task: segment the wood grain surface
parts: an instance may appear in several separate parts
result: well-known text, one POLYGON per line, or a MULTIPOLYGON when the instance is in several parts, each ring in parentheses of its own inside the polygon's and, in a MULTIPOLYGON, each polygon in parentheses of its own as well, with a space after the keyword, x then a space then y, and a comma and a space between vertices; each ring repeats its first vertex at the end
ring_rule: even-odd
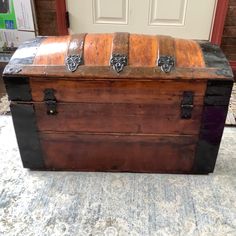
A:
POLYGON ((96 102, 105 103, 132 103, 136 104, 149 103, 156 104, 154 103, 171 104, 171 103, 180 104, 182 97, 183 91, 191 91, 195 93, 194 105, 202 105, 206 87, 206 83, 198 82, 180 81, 178 82, 172 81, 170 86, 170 81, 141 81, 130 80, 122 81, 108 81, 104 80, 98 81, 71 80, 69 79, 57 80, 56 78, 48 80, 41 78, 30 79, 32 98, 34 102, 42 102, 44 98, 44 90, 47 88, 51 88, 55 90, 55 95, 58 102, 77 102, 98 103, 96 102))
POLYGON ((65 59, 69 45, 70 39, 71 36, 62 36, 58 37, 54 36, 56 37, 49 37, 47 38, 43 41, 38 49, 37 54, 34 60, 33 64, 36 65, 48 65, 46 66, 53 65, 59 65, 64 66, 65 64, 65 59))
MULTIPOLYGON (((30 56, 21 61, 19 57, 15 57, 6 68, 4 72, 4 79, 9 86, 8 90, 15 103, 15 107, 31 107, 30 112, 23 112, 14 113, 14 120, 25 120, 23 128, 27 128, 27 118, 32 117, 36 121, 33 132, 29 130, 29 137, 36 137, 32 141, 28 139, 30 153, 23 152, 22 159, 25 167, 35 169, 40 167, 32 162, 28 163, 30 155, 34 155, 34 141, 37 140, 37 146, 43 154, 43 159, 38 158, 41 163, 46 164, 45 169, 60 170, 110 171, 185 173, 199 173, 206 174, 213 171, 222 135, 233 79, 232 72, 227 61, 219 47, 207 43, 162 36, 140 35, 124 33, 113 34, 88 34, 69 36, 45 38, 41 41, 29 41, 26 48, 35 48, 30 51, 30 56), (194 95, 191 119, 181 119, 181 109, 190 109, 182 106, 183 95, 190 91, 194 95), (172 56, 175 60, 175 68, 169 73, 165 73, 156 65, 160 56, 172 56), (123 71, 118 72, 110 65, 110 61, 114 54, 127 55, 128 62, 123 71), (83 62, 74 73, 67 69, 66 58, 71 55, 80 56, 83 62), (54 115, 46 112, 50 109, 50 98, 45 99, 45 90, 54 92, 52 104, 56 104, 54 115)), ((24 140, 18 140, 22 150, 28 150, 24 140)), ((19 139, 28 133, 21 129, 17 129, 19 139)), ((20 50, 14 55, 20 55, 20 50)))
MULTIPOLYGON (((222 64, 220 62, 222 58, 217 56, 219 62, 216 67, 206 68, 204 55, 198 43, 192 40, 176 39, 166 36, 141 35, 124 33, 116 33, 112 34, 87 34, 84 38, 83 54, 81 51, 79 55, 83 55, 84 66, 81 66, 74 72, 69 71, 65 63, 72 42, 80 39, 80 35, 55 37, 49 37, 43 41, 39 47, 32 65, 26 65, 22 62, 13 63, 6 67, 4 74, 18 76, 70 77, 76 78, 81 77, 87 78, 91 77, 96 78, 114 78, 118 79, 123 78, 140 78, 159 79, 163 78, 180 79, 223 79, 232 80, 232 73, 228 65, 222 64), (110 64, 110 59, 114 53, 119 54, 127 54, 128 58, 128 64, 121 73, 116 73, 110 64), (171 73, 163 73, 157 64, 158 59, 161 55, 175 57, 176 66, 171 73)), ((73 44, 73 51, 79 51, 80 45, 78 44, 73 44)), ((214 50, 210 50, 210 56, 215 57, 214 50)))
POLYGON ((193 134, 198 135, 201 122, 202 106, 195 106, 192 114, 192 118, 188 120, 181 119, 181 102, 167 105, 160 102, 153 104, 118 104, 112 103, 108 104, 94 103, 59 103, 57 106, 57 115, 48 116, 47 113, 46 105, 42 103, 35 104, 34 107, 36 113, 38 129, 41 131, 63 131, 67 132, 71 131, 86 132, 111 133, 142 134, 193 134))
POLYGON ((187 173, 191 171, 193 163, 195 148, 198 137, 196 136, 153 136, 141 135, 137 136, 117 135, 115 134, 111 135, 103 134, 105 135, 69 133, 40 133, 40 140, 42 145, 42 149, 45 156, 45 163, 47 168, 56 170, 105 171, 118 171, 141 172, 157 172, 180 173, 187 173))
POLYGON ((139 67, 156 67, 158 54, 158 40, 156 36, 145 36, 141 37, 138 35, 133 34, 135 35, 130 35, 129 50, 129 64, 130 66, 139 67))
POLYGON ((79 56, 82 58, 83 58, 84 50, 84 45, 86 34, 77 34, 75 35, 71 35, 71 36, 68 48, 67 55, 68 56, 78 55, 79 56))
POLYGON ((84 57, 84 64, 87 65, 101 66, 105 66, 110 64, 111 52, 112 45, 113 35, 109 34, 88 34, 86 37, 85 41, 84 50, 85 50, 84 57))

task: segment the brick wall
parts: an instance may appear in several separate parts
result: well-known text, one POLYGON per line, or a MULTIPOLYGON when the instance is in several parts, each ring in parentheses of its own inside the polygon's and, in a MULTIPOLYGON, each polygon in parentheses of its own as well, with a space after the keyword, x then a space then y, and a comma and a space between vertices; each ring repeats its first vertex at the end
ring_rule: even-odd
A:
POLYGON ((221 46, 228 59, 232 61, 236 61, 236 0, 229 0, 229 6, 226 20, 224 30, 222 41, 222 45, 221 46))
POLYGON ((51 36, 58 35, 57 26, 56 7, 56 3, 55 5, 56 0, 34 0, 35 4, 37 21, 39 33, 39 35, 47 36, 51 36))

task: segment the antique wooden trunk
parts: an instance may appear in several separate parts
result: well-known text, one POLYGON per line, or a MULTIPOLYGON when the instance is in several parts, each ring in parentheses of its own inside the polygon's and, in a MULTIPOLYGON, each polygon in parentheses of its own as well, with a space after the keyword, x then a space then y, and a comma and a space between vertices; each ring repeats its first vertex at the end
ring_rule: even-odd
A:
POLYGON ((233 77, 231 69, 225 57, 219 48, 207 42, 198 42, 163 36, 138 35, 125 33, 116 33, 112 34, 83 34, 71 36, 55 37, 39 37, 22 45, 16 52, 4 72, 4 80, 11 104, 11 110, 18 143, 24 167, 32 169, 47 170, 112 171, 207 174, 213 172, 216 161, 221 140, 233 83, 233 77))

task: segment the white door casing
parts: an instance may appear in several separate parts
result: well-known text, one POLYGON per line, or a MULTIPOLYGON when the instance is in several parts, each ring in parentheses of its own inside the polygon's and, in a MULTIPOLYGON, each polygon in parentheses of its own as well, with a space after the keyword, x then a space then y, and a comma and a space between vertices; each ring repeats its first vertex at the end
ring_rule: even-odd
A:
POLYGON ((210 37, 215 8, 217 0, 85 0, 67 0, 67 8, 70 18, 70 33, 79 33, 86 32, 90 33, 113 32, 126 32, 148 34, 170 35, 174 37, 195 39, 204 40, 208 40, 210 37))

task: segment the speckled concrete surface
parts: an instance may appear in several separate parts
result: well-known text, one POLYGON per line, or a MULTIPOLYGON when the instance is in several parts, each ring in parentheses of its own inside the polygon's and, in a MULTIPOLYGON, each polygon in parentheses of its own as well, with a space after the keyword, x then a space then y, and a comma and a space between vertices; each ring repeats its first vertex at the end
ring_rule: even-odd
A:
POLYGON ((178 236, 236 236, 236 128, 226 128, 224 135, 215 173, 207 176, 164 175, 92 173, 40 172, 33 172, 22 168, 10 115, 0 117, 0 235, 45 236, 71 236, 75 235, 82 236, 103 236, 123 235, 178 236))

